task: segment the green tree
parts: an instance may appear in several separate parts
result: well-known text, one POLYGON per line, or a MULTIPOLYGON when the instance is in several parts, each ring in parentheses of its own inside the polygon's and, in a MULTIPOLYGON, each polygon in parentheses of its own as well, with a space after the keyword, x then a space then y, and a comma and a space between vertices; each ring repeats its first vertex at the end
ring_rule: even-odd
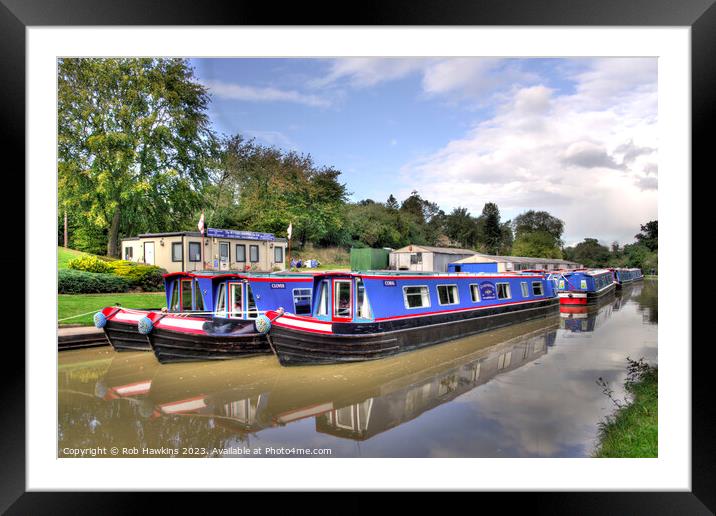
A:
POLYGON ((391 194, 390 194, 387 200, 386 204, 387 208, 391 209, 392 210, 397 210, 399 209, 399 205, 396 198, 391 194))
POLYGON ((488 254, 496 255, 499 253, 503 243, 504 236, 503 229, 500 223, 500 214, 498 206, 494 203, 489 202, 484 205, 481 217, 481 240, 488 254))
POLYGON ((209 97, 205 88, 197 82, 187 62, 181 59, 100 59, 67 58, 59 60, 58 75, 58 190, 60 206, 84 215, 85 233, 107 232, 106 253, 112 256, 118 256, 118 239, 121 232, 174 229, 186 224, 200 206, 214 148, 214 140, 206 113, 209 97))
POLYGON ((561 248, 563 244, 561 237, 564 230, 564 222, 545 211, 538 211, 530 210, 517 216, 512 223, 514 234, 513 254, 523 256, 562 258, 561 248))
POLYGON ((544 231, 536 231, 529 233, 523 233, 520 237, 516 238, 512 247, 512 254, 517 256, 551 258, 562 258, 561 250, 555 246, 553 236, 544 231))
POLYGON ((468 208, 458 207, 445 217, 445 233, 451 240, 457 242, 463 247, 472 248, 476 246, 478 238, 478 227, 477 220, 471 216, 467 209, 468 208))
POLYGON ((648 221, 645 225, 641 225, 641 230, 639 234, 635 235, 637 241, 653 252, 658 250, 658 221, 648 221))
POLYGON ((587 267, 602 267, 607 265, 610 259, 610 249, 600 244, 596 238, 585 238, 584 241, 579 243, 575 246, 570 254, 570 259, 582 264, 587 267))

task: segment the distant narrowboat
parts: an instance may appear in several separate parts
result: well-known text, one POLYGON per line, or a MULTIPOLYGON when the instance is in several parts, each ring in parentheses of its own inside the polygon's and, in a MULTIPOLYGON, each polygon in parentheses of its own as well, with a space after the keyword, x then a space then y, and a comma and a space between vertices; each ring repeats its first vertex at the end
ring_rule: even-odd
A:
POLYGON ((548 276, 557 292, 557 295, 561 304, 584 305, 593 303, 603 296, 615 291, 615 286, 613 274, 611 270, 603 269, 582 269, 552 273, 548 276))
POLYGON ((311 313, 312 273, 268 273, 260 274, 204 271, 165 274, 165 287, 168 311, 146 311, 109 307, 96 316, 96 325, 104 328, 110 342, 116 350, 153 350, 159 362, 208 359, 225 359, 254 354, 270 352, 265 336, 256 327, 264 323, 262 315, 268 310, 280 307, 297 314, 311 313))
POLYGON ((558 301, 549 282, 544 275, 515 273, 507 274, 473 273, 428 273, 375 271, 359 273, 332 272, 315 276, 313 287, 313 306, 311 314, 305 315, 267 313, 274 320, 269 333, 269 340, 282 365, 319 364, 372 360, 432 345, 518 322, 557 314, 558 301))
POLYGON ((637 268, 614 268, 609 270, 611 270, 613 274, 613 280, 616 285, 616 289, 620 289, 624 286, 633 283, 633 282, 643 280, 643 276, 641 270, 637 268))

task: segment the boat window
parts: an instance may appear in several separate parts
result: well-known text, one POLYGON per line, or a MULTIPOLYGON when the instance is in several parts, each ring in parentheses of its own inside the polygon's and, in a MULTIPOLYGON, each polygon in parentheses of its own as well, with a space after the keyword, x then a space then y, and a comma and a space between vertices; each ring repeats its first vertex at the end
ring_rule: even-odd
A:
POLYGON ((252 289, 250 284, 246 284, 247 310, 247 318, 257 318, 259 314, 256 305, 252 289))
POLYGON ((348 318, 352 317, 351 310, 351 281, 334 281, 334 316, 344 318, 348 318))
POLYGON ((194 300, 195 310, 204 311, 204 304, 203 295, 201 291, 200 285, 198 281, 194 281, 194 300))
POLYGON ((509 283, 496 283, 497 291, 497 295, 498 299, 511 299, 511 291, 509 283))
POLYGON ((404 303, 406 308, 411 308, 430 307, 430 302, 429 292, 427 286, 408 286, 404 288, 404 303))
POLYGON ((582 279, 580 282, 580 288, 583 289, 587 289, 587 283, 586 279, 582 279))
POLYGON ((179 303, 179 280, 172 281, 172 293, 170 307, 170 311, 179 311, 180 308, 179 303))
POLYGON ((323 281, 320 288, 319 301, 317 315, 322 316, 320 315, 327 316, 328 314, 328 281, 323 281))
POLYGON ((242 317, 243 307, 242 284, 234 282, 235 283, 229 283, 230 303, 230 317, 242 317))
POLYGON ((367 294, 365 290, 365 286, 361 278, 356 279, 356 288, 357 292, 356 296, 357 300, 357 317, 364 319, 372 319, 372 315, 370 305, 368 301, 367 294))
POLYGON ((472 284, 470 285, 471 297, 473 302, 478 302, 480 301, 480 297, 479 288, 477 284, 472 284))
POLYGON ((528 286, 526 282, 521 282, 520 285, 521 285, 522 297, 529 297, 529 293, 528 286))
POLYGON ((541 282, 537 281, 532 283, 532 287, 533 295, 536 296, 542 296, 543 294, 543 287, 541 282))
POLYGON ((226 299, 225 284, 221 283, 218 290, 217 298, 216 302, 215 311, 219 316, 225 316, 226 309, 225 304, 226 306, 226 299))
POLYGON ((311 313, 311 308, 312 292, 310 288, 305 289, 294 289, 293 291, 294 313, 297 315, 306 315, 311 313))
POLYGON ((181 307, 182 311, 191 310, 192 308, 192 280, 181 280, 181 307))
POLYGON ((565 282, 562 278, 560 281, 559 279, 559 286, 558 288, 562 290, 565 288, 565 282))
POLYGON ((457 285, 438 285, 437 288, 438 296, 438 300, 440 305, 451 305, 459 303, 459 299, 457 285))

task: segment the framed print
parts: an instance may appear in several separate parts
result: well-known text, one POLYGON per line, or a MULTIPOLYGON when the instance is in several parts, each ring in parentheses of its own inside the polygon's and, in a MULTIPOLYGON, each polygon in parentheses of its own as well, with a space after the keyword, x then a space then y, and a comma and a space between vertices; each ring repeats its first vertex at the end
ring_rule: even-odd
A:
POLYGON ((571 513, 590 505, 604 512, 713 511, 712 405, 706 397, 707 346, 692 346, 691 186, 695 167, 705 166, 706 128, 713 99, 716 8, 708 0, 683 4, 552 2, 538 9, 526 2, 453 3, 440 11, 426 3, 373 5, 347 18, 292 7, 273 13, 244 5, 70 3, 67 7, 4 0, 0 10, 2 53, 8 72, 2 87, 4 148, 27 150, 12 177, 25 192, 25 350, 8 345, 6 381, 8 425, 3 430, 2 507, 12 513, 116 509, 127 503, 126 494, 88 495, 84 491, 533 491, 534 500, 571 513))

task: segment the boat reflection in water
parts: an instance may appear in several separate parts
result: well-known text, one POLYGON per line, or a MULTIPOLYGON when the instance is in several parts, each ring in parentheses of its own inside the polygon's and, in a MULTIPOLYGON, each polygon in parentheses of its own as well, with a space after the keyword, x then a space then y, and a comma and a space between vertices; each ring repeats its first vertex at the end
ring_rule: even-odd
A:
POLYGON ((223 425, 232 425, 237 431, 254 432, 314 417, 316 431, 357 440, 363 440, 415 418, 425 411, 447 402, 504 372, 513 370, 545 354, 555 338, 559 318, 552 318, 526 323, 501 330, 380 361, 331 366, 283 368, 272 365, 271 357, 259 357, 246 361, 233 362, 219 369, 216 364, 198 365, 179 364, 159 370, 153 380, 150 396, 155 404, 154 417, 173 415, 210 418, 223 425))

